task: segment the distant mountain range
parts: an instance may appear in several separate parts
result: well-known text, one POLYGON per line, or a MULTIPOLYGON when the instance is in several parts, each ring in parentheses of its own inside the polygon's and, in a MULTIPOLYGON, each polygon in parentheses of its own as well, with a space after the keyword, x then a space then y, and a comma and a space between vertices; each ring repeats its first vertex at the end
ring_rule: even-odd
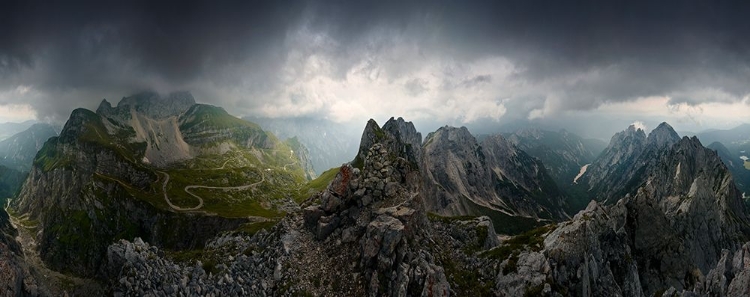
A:
POLYGON ((34 120, 28 120, 23 122, 10 122, 0 123, 0 140, 6 139, 18 133, 27 129, 38 122, 34 120))
POLYGON ((565 130, 560 130, 559 132, 547 131, 534 128, 524 128, 511 133, 504 134, 509 140, 521 149, 543 162, 550 174, 555 180, 560 187, 566 188, 573 184, 582 167, 590 163, 603 151, 607 144, 602 141, 594 139, 584 139, 576 135, 565 130))
POLYGON ((0 210, 0 268, 0 288, 13 295, 156 295, 449 296, 686 296, 691 295, 744 296, 750 293, 750 270, 743 259, 750 253, 750 221, 741 190, 745 185, 745 128, 682 138, 666 122, 649 132, 631 126, 613 136, 608 144, 583 139, 569 132, 524 128, 500 134, 473 136, 466 127, 442 127, 422 137, 411 122, 395 117, 381 125, 370 119, 350 147, 348 129, 329 123, 293 123, 271 120, 258 124, 233 117, 220 107, 198 104, 187 91, 165 95, 146 92, 123 98, 115 107, 105 99, 96 111, 75 109, 59 136, 40 141, 50 130, 40 125, 10 140, 9 152, 35 151, 28 175, 12 168, 0 167, 0 198, 13 195, 8 214, 0 210), (314 159, 321 166, 333 166, 331 170, 312 169, 314 159), (284 135, 282 139, 267 130, 275 129, 284 135), (703 139, 714 141, 706 148, 703 139))
POLYGON ((32 125, 27 129, 16 134, 4 140, 0 141, 0 165, 20 171, 28 172, 31 168, 33 160, 37 153, 48 139, 58 135, 52 125, 44 123, 37 123, 32 125))

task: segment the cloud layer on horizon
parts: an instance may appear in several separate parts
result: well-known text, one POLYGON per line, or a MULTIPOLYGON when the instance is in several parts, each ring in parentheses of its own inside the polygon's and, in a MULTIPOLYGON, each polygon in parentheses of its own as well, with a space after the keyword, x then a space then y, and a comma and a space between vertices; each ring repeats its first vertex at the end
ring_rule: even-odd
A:
POLYGON ((750 8, 749 3, 664 1, 611 3, 582 1, 572 5, 559 2, 476 1, 466 5, 461 1, 331 1, 187 3, 178 5, 144 2, 92 2, 40 4, 26 1, 0 4, 0 29, 0 47, 0 105, 10 108, 29 108, 39 119, 64 120, 74 107, 94 107, 103 97, 112 100, 144 90, 160 91, 190 90, 199 101, 222 106, 236 115, 319 118, 342 122, 372 117, 403 116, 410 119, 462 125, 483 121, 542 120, 550 121, 588 112, 611 112, 619 106, 622 116, 651 116, 703 123, 714 121, 716 110, 730 110, 740 117, 750 110, 750 23, 743 14, 750 8))

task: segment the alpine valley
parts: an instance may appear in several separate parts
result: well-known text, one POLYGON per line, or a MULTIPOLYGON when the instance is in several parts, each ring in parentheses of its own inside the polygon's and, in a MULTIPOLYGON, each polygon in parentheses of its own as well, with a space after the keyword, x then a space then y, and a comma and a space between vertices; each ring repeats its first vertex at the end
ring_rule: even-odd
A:
POLYGON ((364 123, 359 145, 349 149, 345 138, 327 134, 356 129, 327 123, 318 126, 263 120, 288 138, 282 140, 255 123, 232 116, 220 107, 197 103, 188 91, 165 94, 146 92, 123 98, 115 106, 103 99, 97 110, 75 109, 60 132, 40 123, 0 142, 0 194, 9 199, 0 215, 0 291, 2 296, 592 296, 750 296, 750 220, 743 193, 750 182, 744 154, 750 138, 746 133, 713 131, 693 137, 680 137, 667 122, 648 132, 631 125, 613 136, 608 144, 561 130, 557 132, 528 127, 509 133, 475 136, 467 128, 445 126, 423 136, 410 121, 392 117, 381 126, 372 119, 364 123), (346 162, 331 168, 313 168, 312 164, 330 164, 351 150, 346 162), (324 130, 327 141, 313 135, 314 126, 324 130))

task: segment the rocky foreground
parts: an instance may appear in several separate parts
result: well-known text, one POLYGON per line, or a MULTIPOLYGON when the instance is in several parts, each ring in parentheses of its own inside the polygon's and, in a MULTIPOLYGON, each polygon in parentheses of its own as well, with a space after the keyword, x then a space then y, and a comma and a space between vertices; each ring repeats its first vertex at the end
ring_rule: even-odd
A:
POLYGON ((685 138, 657 153, 644 184, 611 207, 593 202, 569 221, 545 226, 514 237, 498 238, 488 217, 442 217, 426 213, 420 171, 408 149, 398 125, 385 125, 386 129, 362 137, 370 143, 368 150, 360 152, 362 169, 344 165, 335 179, 324 192, 311 197, 301 212, 293 213, 269 230, 250 236, 238 234, 221 236, 209 243, 206 251, 221 256, 215 263, 175 262, 157 249, 139 240, 132 243, 126 241, 110 246, 108 256, 114 294, 133 295, 143 294, 200 296, 207 295, 407 296, 523 296, 661 296, 684 295, 744 296, 750 293, 750 257, 747 240, 748 220, 734 184, 715 152, 706 149, 695 139, 685 138))
MULTIPOLYGON (((497 236, 493 222, 489 217, 443 217, 427 212, 424 177, 413 145, 422 140, 409 123, 388 123, 382 128, 373 125, 363 136, 363 145, 355 162, 343 165, 338 174, 325 190, 309 198, 297 212, 291 213, 274 226, 251 235, 244 233, 224 233, 209 241, 203 251, 166 252, 137 238, 132 242, 122 240, 108 247, 103 273, 109 281, 108 290, 118 296, 498 296, 750 296, 750 221, 732 178, 716 153, 703 147, 696 138, 675 139, 648 152, 653 158, 642 167, 638 184, 614 204, 606 205, 593 201, 570 220, 546 225, 515 236, 497 236)), ((33 284, 26 285, 22 266, 17 265, 12 255, 0 254, 0 265, 14 267, 12 281, 0 284, 21 293, 12 295, 32 295, 33 284)), ((633 159, 621 155, 618 160, 633 159)))

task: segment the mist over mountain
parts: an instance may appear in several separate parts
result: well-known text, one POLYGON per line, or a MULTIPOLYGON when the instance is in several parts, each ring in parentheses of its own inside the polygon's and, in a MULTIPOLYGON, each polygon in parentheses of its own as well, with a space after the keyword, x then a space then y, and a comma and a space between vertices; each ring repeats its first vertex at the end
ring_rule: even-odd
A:
MULTIPOLYGON (((392 117, 381 126, 370 118, 357 138, 358 143, 341 166, 315 174, 312 159, 325 160, 340 140, 353 137, 335 132, 355 130, 342 124, 268 121, 264 125, 293 133, 282 139, 255 123, 234 117, 218 106, 199 104, 190 92, 163 94, 144 92, 122 98, 115 106, 105 99, 96 111, 75 109, 59 136, 51 136, 34 156, 29 175, 3 168, 0 189, 10 198, 10 216, 0 216, 5 252, 0 255, 9 292, 31 295, 88 294, 136 294, 154 292, 167 295, 288 294, 295 292, 323 295, 419 295, 434 291, 444 295, 520 295, 541 291, 597 294, 650 295, 660 291, 702 293, 728 287, 722 297, 743 295, 740 284, 746 281, 744 266, 732 265, 733 274, 717 280, 730 259, 750 247, 750 225, 739 179, 731 150, 717 141, 706 149, 697 138, 680 137, 667 122, 648 132, 634 125, 614 135, 606 147, 563 130, 556 132, 531 127, 476 137, 465 127, 443 126, 423 137, 411 121, 392 117), (656 271, 654 263, 670 263, 656 271), (347 276, 354 282, 340 282, 347 276)), ((14 139, 35 139, 37 129, 30 129, 14 139)))
POLYGON ((34 120, 27 120, 22 122, 8 122, 0 123, 0 140, 4 140, 11 136, 12 136, 22 131, 27 129, 37 122, 34 120))
POLYGON ((0 296, 547 296, 750 296, 750 10, 747 1, 425 1, 219 1, 0 0, 0 215, 0 296))
POLYGON ((303 118, 281 119, 250 117, 243 118, 257 123, 262 127, 283 139, 297 137, 302 144, 309 150, 312 164, 317 174, 321 174, 328 169, 341 166, 341 164, 348 162, 356 155, 361 131, 361 127, 354 125, 348 125, 338 124, 329 121, 303 118))

